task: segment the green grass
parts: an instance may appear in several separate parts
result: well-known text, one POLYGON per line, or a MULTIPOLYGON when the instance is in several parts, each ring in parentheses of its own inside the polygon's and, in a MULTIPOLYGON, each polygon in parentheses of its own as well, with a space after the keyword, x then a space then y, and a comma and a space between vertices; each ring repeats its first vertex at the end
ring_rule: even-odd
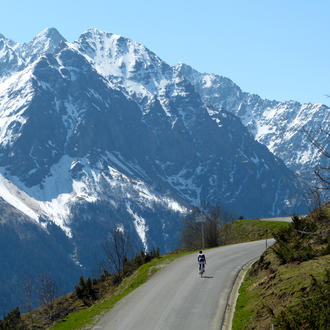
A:
POLYGON ((274 322, 274 318, 278 318, 282 310, 291 306, 300 306, 301 302, 305 299, 306 293, 309 289, 311 284, 311 274, 319 281, 324 277, 324 271, 329 267, 330 261, 330 255, 323 256, 310 260, 304 262, 281 265, 274 263, 274 254, 270 251, 265 258, 266 262, 262 264, 257 273, 253 273, 253 266, 245 277, 240 288, 234 316, 232 329, 258 328, 269 329, 274 322), (271 269, 265 269, 266 263, 271 260, 271 269))
POLYGON ((274 221, 266 221, 260 220, 253 219, 249 220, 237 220, 237 226, 240 227, 246 225, 248 225, 253 227, 271 230, 277 230, 284 227, 286 227, 290 224, 288 222, 274 221))
POLYGON ((97 322, 98 317, 109 311, 116 303, 138 287, 144 283, 164 265, 168 264, 178 258, 192 252, 184 252, 180 253, 176 253, 165 255, 160 258, 154 259, 150 262, 141 266, 134 274, 124 280, 115 291, 114 293, 104 298, 103 301, 97 303, 90 307, 69 315, 63 320, 55 325, 53 329, 57 330, 64 329, 80 329, 89 325, 91 326, 97 322))
POLYGON ((249 320, 251 317, 254 306, 253 307, 253 302, 257 298, 253 295, 249 294, 248 289, 252 284, 250 279, 249 278, 248 280, 246 275, 245 278, 239 290, 239 296, 236 303, 235 315, 234 316, 232 328, 233 330, 244 329, 245 325, 249 323, 249 320))
POLYGON ((272 237, 273 232, 277 232, 281 229, 289 226, 289 222, 273 221, 266 221, 251 219, 253 220, 237 220, 231 223, 227 223, 220 228, 219 235, 220 244, 222 245, 233 244, 252 241, 269 238, 272 237))

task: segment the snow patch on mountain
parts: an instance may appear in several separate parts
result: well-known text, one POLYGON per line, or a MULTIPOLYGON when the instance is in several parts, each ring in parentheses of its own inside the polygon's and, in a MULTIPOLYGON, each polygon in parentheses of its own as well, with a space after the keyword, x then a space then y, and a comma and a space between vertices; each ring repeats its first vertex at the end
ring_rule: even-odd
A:
POLYGON ((91 62, 98 73, 111 81, 115 85, 119 85, 124 87, 125 91, 141 100, 150 98, 161 89, 165 87, 171 78, 171 72, 170 67, 152 52, 143 45, 135 41, 111 33, 107 33, 94 29, 89 29, 80 36, 79 40, 74 43, 74 46, 91 62))
MULTIPOLYGON (((25 214, 30 218, 38 222, 39 217, 38 210, 39 206, 36 200, 35 201, 25 193, 20 190, 8 180, 0 173, 0 196, 8 203, 20 211, 25 214)), ((0 171, 4 171, 3 167, 0 171)))
MULTIPOLYGON (((176 189, 182 197, 186 198, 188 197, 191 204, 197 207, 201 206, 201 186, 196 183, 195 173, 192 173, 186 169, 182 169, 178 174, 174 175, 168 176, 168 181, 172 187, 176 189)), ((198 172, 198 167, 195 171, 198 172)))
MULTIPOLYGON (((173 199, 166 196, 162 196, 154 192, 141 180, 133 179, 122 173, 115 168, 110 166, 105 167, 100 163, 98 164, 99 168, 91 167, 88 158, 82 158, 78 159, 64 155, 58 163, 52 166, 49 176, 39 186, 27 187, 16 177, 11 177, 11 182, 14 182, 17 186, 11 183, 3 177, 0 178, 0 196, 4 198, 8 203, 19 209, 28 216, 37 221, 41 217, 45 218, 53 222, 61 228, 70 239, 72 235, 70 224, 71 207, 76 203, 82 202, 93 203, 99 200, 107 200, 112 206, 116 208, 121 204, 122 200, 130 200, 143 208, 147 207, 152 210, 156 205, 172 211, 184 214, 189 210, 173 199), (79 167, 79 179, 74 179, 72 171, 79 167), (20 196, 24 196, 23 200, 20 196), (27 200, 29 203, 23 202, 27 200)), ((147 230, 144 219, 127 206, 127 210, 133 217, 136 230, 145 248, 147 249, 147 243, 145 233, 147 230)), ((133 175, 128 168, 121 163, 113 155, 108 154, 109 158, 117 164, 121 165, 126 171, 133 175)))
POLYGON ((147 225, 146 227, 146 222, 144 218, 138 215, 132 211, 131 206, 129 202, 126 202, 126 205, 128 213, 134 218, 134 221, 133 222, 137 233, 141 240, 143 244, 145 252, 146 251, 148 251, 148 246, 146 237, 146 233, 148 229, 147 225))
POLYGON ((26 122, 27 118, 24 116, 24 112, 27 106, 33 97, 34 91, 32 87, 32 80, 31 82, 32 75, 31 70, 27 69, 10 76, 7 80, 0 82, 0 144, 4 146, 11 144, 16 140, 19 135, 20 129, 26 122))

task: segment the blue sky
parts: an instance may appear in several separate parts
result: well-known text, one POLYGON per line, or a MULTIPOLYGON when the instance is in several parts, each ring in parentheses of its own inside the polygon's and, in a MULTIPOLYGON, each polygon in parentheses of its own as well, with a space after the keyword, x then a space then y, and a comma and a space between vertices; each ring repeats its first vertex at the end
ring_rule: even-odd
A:
POLYGON ((245 91, 255 93, 265 98, 280 100, 296 100, 302 102, 312 102, 330 104, 330 99, 324 95, 330 94, 330 0, 226 0, 207 0, 201 1, 189 0, 131 0, 127 1, 97 0, 91 1, 79 0, 62 0, 52 1, 30 0, 28 1, 1 1, 0 22, 0 33, 18 42, 28 42, 45 27, 55 27, 69 42, 77 39, 82 32, 92 27, 131 38, 142 43, 171 65, 181 62, 187 63, 199 71, 215 73, 229 77, 245 91))

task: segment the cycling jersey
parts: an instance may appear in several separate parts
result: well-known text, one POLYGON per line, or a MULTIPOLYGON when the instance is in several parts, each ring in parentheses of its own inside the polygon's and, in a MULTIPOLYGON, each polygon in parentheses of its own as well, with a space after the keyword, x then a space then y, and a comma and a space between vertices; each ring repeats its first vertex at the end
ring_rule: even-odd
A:
POLYGON ((206 263, 206 258, 204 254, 199 254, 198 257, 198 262, 201 263, 206 263))

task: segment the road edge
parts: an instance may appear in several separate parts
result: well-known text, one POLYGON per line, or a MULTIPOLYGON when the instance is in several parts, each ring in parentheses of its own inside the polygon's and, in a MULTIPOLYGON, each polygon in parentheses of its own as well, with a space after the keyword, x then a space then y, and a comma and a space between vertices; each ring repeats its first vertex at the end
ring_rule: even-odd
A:
POLYGON ((251 260, 240 268, 240 269, 237 273, 230 293, 228 297, 223 319, 221 326, 220 324, 220 329, 223 330, 231 330, 232 328, 232 323, 235 311, 236 304, 239 292, 239 289, 244 278, 247 272, 254 262, 256 262, 259 258, 259 257, 251 260))

